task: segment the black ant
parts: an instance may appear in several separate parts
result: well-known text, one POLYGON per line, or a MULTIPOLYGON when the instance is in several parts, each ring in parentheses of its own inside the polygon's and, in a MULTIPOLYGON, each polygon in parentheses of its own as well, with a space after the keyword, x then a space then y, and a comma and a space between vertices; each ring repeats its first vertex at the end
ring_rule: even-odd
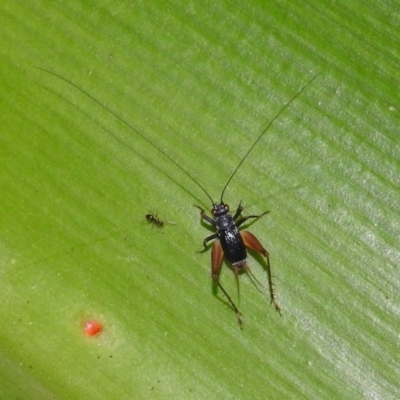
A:
POLYGON ((147 221, 152 224, 158 228, 163 228, 164 226, 164 222, 158 218, 157 214, 149 213, 150 214, 146 214, 146 217, 145 215, 147 221))

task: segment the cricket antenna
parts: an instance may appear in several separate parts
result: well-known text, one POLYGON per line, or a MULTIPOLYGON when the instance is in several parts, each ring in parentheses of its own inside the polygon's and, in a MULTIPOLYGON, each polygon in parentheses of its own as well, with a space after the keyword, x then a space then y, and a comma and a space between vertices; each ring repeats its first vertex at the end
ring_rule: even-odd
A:
POLYGON ((165 152, 158 147, 150 140, 139 131, 127 122, 120 117, 114 112, 109 108, 103 104, 90 94, 72 82, 58 74, 43 68, 35 66, 36 68, 56 77, 60 79, 74 87, 82 93, 94 101, 100 106, 107 111, 112 115, 137 134, 149 144, 170 161, 177 167, 197 185, 206 195, 214 206, 215 203, 211 197, 201 184, 188 172, 181 166, 171 157, 165 152))
POLYGON ((269 123, 265 129, 261 133, 247 152, 243 157, 229 178, 223 189, 221 194, 220 203, 223 204, 223 198, 225 191, 233 177, 256 145, 261 139, 271 126, 277 119, 290 105, 313 81, 317 78, 318 74, 313 77, 293 96, 280 110, 269 123))

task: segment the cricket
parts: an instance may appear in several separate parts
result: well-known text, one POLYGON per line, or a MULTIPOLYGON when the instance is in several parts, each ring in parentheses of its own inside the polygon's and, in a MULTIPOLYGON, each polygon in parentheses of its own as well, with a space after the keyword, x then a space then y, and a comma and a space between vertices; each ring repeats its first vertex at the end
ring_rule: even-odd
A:
MULTIPOLYGON (((259 283, 252 273, 248 265, 247 249, 260 253, 265 259, 265 267, 267 274, 270 302, 280 315, 281 311, 276 299, 272 277, 269 253, 252 233, 246 230, 240 229, 246 221, 252 220, 256 221, 269 212, 265 211, 257 215, 250 215, 244 216, 241 200, 234 213, 231 213, 229 205, 224 202, 224 194, 232 180, 252 151, 279 117, 306 89, 318 76, 314 76, 284 104, 254 141, 243 156, 229 177, 223 188, 219 197, 219 201, 215 201, 202 185, 183 167, 174 160, 169 154, 164 151, 133 126, 120 117, 116 113, 80 87, 62 76, 43 68, 35 67, 40 70, 54 76, 72 86, 91 99, 116 118, 145 141, 173 164, 182 172, 204 193, 211 203, 210 217, 201 206, 195 205, 200 211, 200 220, 211 226, 214 232, 203 240, 203 248, 200 252, 209 251, 208 243, 212 241, 211 256, 211 277, 213 281, 226 297, 227 302, 235 313, 241 330, 243 326, 242 314, 235 303, 219 281, 219 276, 224 258, 228 261, 234 272, 238 286, 238 276, 243 272, 249 274, 251 280, 255 279, 259 283)), ((164 222, 158 219, 157 215, 151 214, 146 214, 146 220, 160 228, 164 227, 164 222)))

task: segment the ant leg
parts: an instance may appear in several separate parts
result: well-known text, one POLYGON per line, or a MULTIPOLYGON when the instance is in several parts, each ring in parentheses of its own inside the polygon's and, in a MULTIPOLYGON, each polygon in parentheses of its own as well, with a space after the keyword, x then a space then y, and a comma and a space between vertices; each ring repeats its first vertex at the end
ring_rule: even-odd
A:
POLYGON ((274 291, 273 287, 271 271, 269 256, 269 254, 266 249, 265 249, 254 235, 247 231, 241 231, 240 233, 246 247, 252 250, 254 250, 262 254, 266 258, 266 262, 268 279, 268 283, 270 294, 270 301, 274 306, 276 311, 281 315, 280 308, 275 299, 274 291))
POLYGON ((230 305, 236 313, 240 329, 242 329, 242 325, 243 323, 241 314, 239 310, 231 298, 223 287, 219 281, 219 274, 223 260, 224 254, 221 244, 219 240, 214 243, 211 254, 212 268, 212 278, 214 282, 215 282, 225 295, 230 305))

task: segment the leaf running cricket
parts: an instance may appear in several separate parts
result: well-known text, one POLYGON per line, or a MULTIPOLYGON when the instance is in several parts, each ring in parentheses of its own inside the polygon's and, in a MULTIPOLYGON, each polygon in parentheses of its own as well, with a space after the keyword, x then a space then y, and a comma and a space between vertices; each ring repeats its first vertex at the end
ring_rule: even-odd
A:
MULTIPOLYGON (((252 274, 247 263, 247 249, 255 251, 265 256, 270 302, 279 314, 280 308, 275 298, 275 294, 273 285, 269 254, 256 237, 248 231, 239 229, 245 222, 251 219, 257 220, 264 216, 268 211, 255 215, 242 216, 243 208, 241 201, 233 215, 232 215, 228 204, 224 203, 223 197, 228 186, 239 169, 257 144, 277 119, 310 84, 316 79, 317 75, 313 77, 278 111, 263 131, 259 135, 250 147, 229 177, 221 193, 219 202, 215 202, 202 185, 184 168, 180 165, 170 156, 139 131, 94 97, 69 80, 55 73, 39 67, 35 67, 62 80, 71 85, 94 101, 143 139, 171 162, 200 188, 210 201, 212 205, 210 218, 202 207, 195 205, 200 211, 200 218, 215 229, 215 233, 206 237, 203 241, 204 248, 200 252, 208 251, 207 243, 213 241, 211 253, 211 276, 213 281, 226 297, 231 308, 235 311, 240 328, 242 328, 242 315, 235 303, 219 281, 219 276, 224 256, 232 266, 238 283, 238 274, 243 271, 249 274, 251 278, 255 278, 252 274)), ((145 219, 163 227, 162 221, 158 222, 154 215, 148 214, 145 219)))

